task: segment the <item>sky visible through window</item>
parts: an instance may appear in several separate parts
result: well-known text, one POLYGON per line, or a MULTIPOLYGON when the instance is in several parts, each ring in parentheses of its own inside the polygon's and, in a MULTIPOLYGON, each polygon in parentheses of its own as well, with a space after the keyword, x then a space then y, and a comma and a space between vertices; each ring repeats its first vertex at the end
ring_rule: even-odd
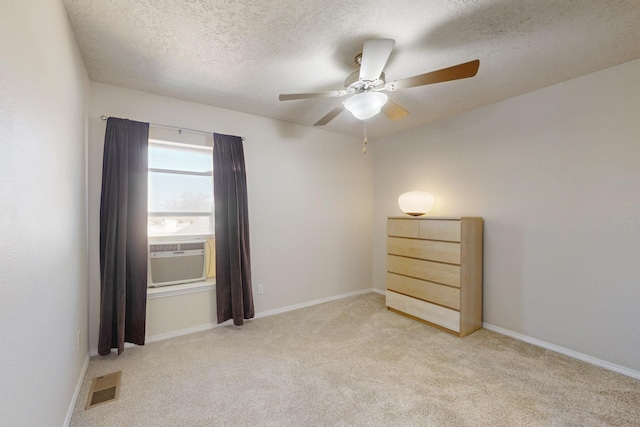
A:
POLYGON ((210 147, 203 147, 184 149, 172 146, 163 146, 156 144, 149 144, 149 168, 172 169, 202 172, 212 171, 212 151, 210 147))

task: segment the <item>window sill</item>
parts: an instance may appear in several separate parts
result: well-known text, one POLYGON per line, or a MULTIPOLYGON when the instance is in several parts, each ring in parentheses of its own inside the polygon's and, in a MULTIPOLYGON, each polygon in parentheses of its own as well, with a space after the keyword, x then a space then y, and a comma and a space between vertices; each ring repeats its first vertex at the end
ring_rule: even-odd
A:
POLYGON ((215 278, 209 278, 204 281, 159 287, 147 289, 147 300, 188 294, 202 292, 207 292, 215 290, 215 278))

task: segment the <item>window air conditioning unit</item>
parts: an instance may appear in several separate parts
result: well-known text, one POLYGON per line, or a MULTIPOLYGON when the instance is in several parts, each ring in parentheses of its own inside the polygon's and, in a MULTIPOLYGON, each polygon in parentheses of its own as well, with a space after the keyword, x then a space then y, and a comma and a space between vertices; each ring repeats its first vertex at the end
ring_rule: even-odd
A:
POLYGON ((205 280, 206 276, 205 245, 206 241, 178 241, 174 242, 158 242, 149 244, 149 287, 154 287, 192 282, 205 280))

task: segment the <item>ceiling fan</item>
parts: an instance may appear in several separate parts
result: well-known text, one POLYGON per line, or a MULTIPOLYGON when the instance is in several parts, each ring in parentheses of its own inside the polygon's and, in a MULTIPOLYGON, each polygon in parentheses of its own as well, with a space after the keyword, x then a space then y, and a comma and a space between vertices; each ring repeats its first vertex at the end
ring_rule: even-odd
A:
POLYGON ((351 95, 339 106, 335 108, 315 123, 314 126, 324 126, 346 109, 359 119, 365 120, 377 114, 382 110, 391 120, 399 120, 408 115, 408 111, 388 98, 384 91, 390 92, 425 85, 472 77, 476 75, 479 67, 479 59, 446 68, 390 82, 386 82, 383 70, 396 42, 392 39, 372 39, 364 42, 362 53, 356 56, 356 63, 361 67, 346 78, 343 90, 310 93, 292 94, 282 94, 278 97, 280 101, 321 98, 341 97, 351 95))

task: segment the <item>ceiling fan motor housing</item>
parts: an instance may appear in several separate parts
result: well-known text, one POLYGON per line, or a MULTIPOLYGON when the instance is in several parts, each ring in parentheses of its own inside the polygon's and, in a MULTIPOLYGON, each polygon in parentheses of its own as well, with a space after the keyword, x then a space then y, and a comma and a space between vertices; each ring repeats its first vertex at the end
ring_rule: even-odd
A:
POLYGON ((366 91, 380 88, 385 86, 385 75, 383 71, 377 80, 371 81, 361 81, 359 77, 359 70, 357 70, 350 74, 345 80, 344 86, 347 93, 360 93, 366 91))

